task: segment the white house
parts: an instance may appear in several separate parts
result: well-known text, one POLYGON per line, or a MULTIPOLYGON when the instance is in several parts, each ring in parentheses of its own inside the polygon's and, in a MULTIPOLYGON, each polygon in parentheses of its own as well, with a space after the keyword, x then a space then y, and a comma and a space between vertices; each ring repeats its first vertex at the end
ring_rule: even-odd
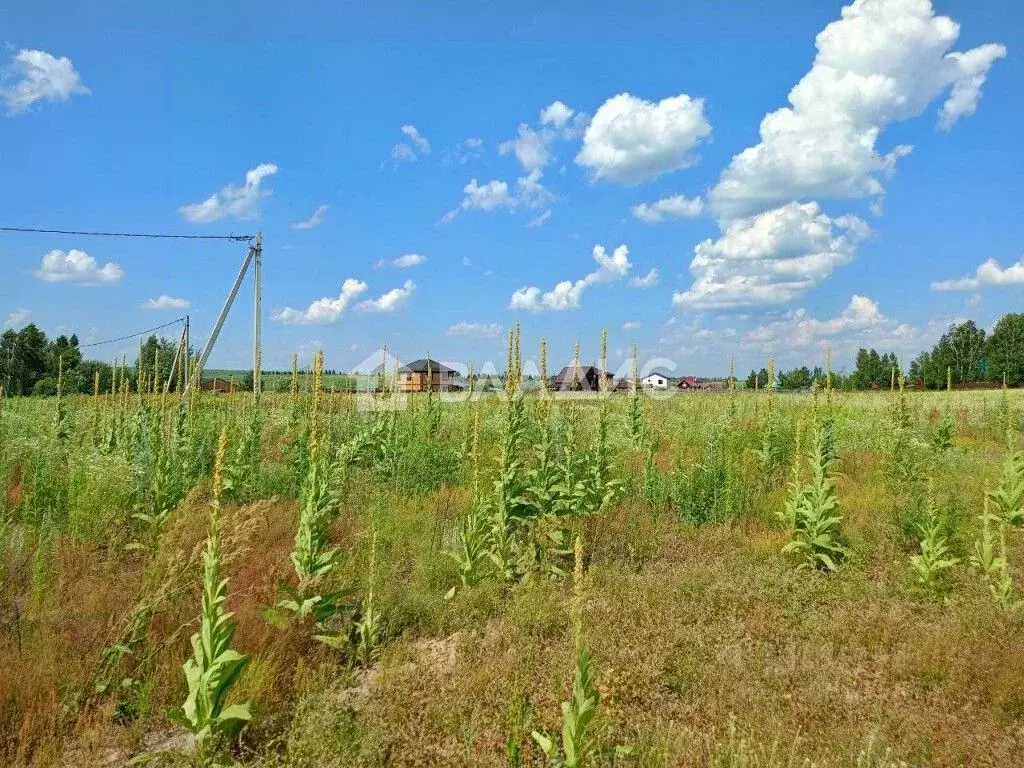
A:
POLYGON ((667 389, 669 385, 669 381, 667 377, 659 373, 651 373, 642 379, 642 386, 646 389, 667 389))

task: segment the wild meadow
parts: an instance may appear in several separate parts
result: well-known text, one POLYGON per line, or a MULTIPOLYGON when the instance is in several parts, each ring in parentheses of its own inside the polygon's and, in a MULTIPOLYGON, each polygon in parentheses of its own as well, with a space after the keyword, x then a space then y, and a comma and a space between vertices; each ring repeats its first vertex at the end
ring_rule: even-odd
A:
POLYGON ((322 384, 322 358, 281 393, 163 394, 141 373, 134 388, 122 371, 107 392, 0 400, 0 762, 13 766, 211 765, 275 766, 1006 766, 1020 764, 1024 737, 1024 460, 1020 390, 913 392, 894 374, 891 389, 864 393, 833 392, 828 372, 807 394, 741 389, 660 397, 635 389, 584 396, 522 391, 518 331, 512 332, 504 394, 402 396, 387 387, 375 395, 331 394, 322 384))

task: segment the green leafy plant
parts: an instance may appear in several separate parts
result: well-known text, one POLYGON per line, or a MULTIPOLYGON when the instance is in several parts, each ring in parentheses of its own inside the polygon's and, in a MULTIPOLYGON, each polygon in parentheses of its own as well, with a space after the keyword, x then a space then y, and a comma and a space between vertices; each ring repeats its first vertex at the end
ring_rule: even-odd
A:
POLYGON ((200 760, 204 762, 238 732, 251 718, 249 702, 228 705, 227 700, 231 690, 249 661, 248 657, 232 649, 231 645, 237 624, 225 607, 228 579, 222 576, 220 536, 220 499, 222 491, 222 473, 227 443, 227 432, 222 430, 215 461, 209 530, 203 557, 204 571, 202 606, 199 631, 191 637, 193 656, 182 665, 189 691, 182 706, 169 709, 167 713, 170 719, 193 734, 200 760))
MULTIPOLYGON (((571 613, 576 658, 572 694, 569 700, 561 703, 562 725, 560 737, 533 731, 532 736, 544 754, 548 765, 554 768, 577 768, 589 764, 591 757, 600 757, 600 751, 591 731, 592 722, 600 704, 600 695, 592 665, 592 653, 583 640, 583 608, 585 593, 583 566, 583 544, 581 536, 575 538, 573 582, 574 586, 571 613)), ((615 755, 628 755, 631 748, 618 746, 612 750, 615 755)))
POLYGON ((1007 430, 1007 452, 997 487, 987 494, 999 519, 1009 526, 1021 526, 1024 522, 1024 451, 1016 450, 1014 445, 1012 432, 1007 430))
POLYGON ((920 539, 920 552, 910 558, 911 569, 917 584, 925 593, 933 597, 940 597, 948 591, 948 574, 960 562, 958 558, 952 556, 944 525, 931 494, 928 495, 925 521, 919 525, 920 539))
POLYGON ((783 548, 783 553, 794 556, 800 568, 813 569, 829 572, 836 570, 848 552, 842 538, 841 524, 843 519, 837 513, 839 502, 830 474, 833 462, 826 453, 827 443, 824 431, 818 428, 808 457, 812 472, 812 480, 804 489, 804 493, 795 510, 794 526, 791 539, 783 548))

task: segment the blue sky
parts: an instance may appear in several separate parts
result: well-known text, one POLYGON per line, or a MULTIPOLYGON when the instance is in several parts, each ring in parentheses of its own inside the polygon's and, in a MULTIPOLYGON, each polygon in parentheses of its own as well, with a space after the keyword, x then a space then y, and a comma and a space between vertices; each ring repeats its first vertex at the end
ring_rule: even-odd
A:
MULTIPOLYGON (((401 356, 503 365, 504 332, 519 320, 528 354, 545 335, 558 363, 581 341, 585 360, 595 359, 601 327, 608 328, 614 357, 635 341, 643 354, 675 360, 681 372, 724 373, 731 355, 740 371, 762 366, 771 353, 784 365, 820 361, 827 345, 847 367, 857 346, 872 345, 912 356, 956 318, 971 317, 989 327, 1002 313, 1024 307, 1024 159, 1018 148, 1024 87, 1024 7, 1009 0, 863 0, 732 4, 704 0, 686 3, 350 4, 114 4, 43 11, 27 3, 5 13, 0 150, 2 225, 211 234, 263 231, 265 363, 286 368, 292 352, 325 348, 328 367, 347 370, 385 343, 401 356)), ((85 340, 118 336, 190 313, 196 339, 205 338, 245 251, 242 245, 221 242, 141 241, 0 233, 0 320, 15 328, 31 319, 49 332, 76 329, 85 340)), ((209 365, 241 368, 250 362, 251 290, 244 290, 209 365)), ((123 346, 97 347, 96 356, 111 357, 123 346)))

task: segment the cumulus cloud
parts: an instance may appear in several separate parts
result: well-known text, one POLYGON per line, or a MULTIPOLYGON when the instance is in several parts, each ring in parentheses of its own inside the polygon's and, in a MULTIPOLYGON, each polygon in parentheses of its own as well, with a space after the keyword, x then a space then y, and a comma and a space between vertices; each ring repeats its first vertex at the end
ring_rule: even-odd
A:
POLYGON ((651 204, 642 203, 632 208, 633 216, 646 223, 656 223, 668 218, 688 218, 700 216, 705 208, 702 198, 687 198, 682 195, 676 195, 671 197, 663 198, 651 204))
POLYGON ((730 222, 718 240, 707 239, 696 246, 690 268, 694 280, 690 290, 673 294, 673 303, 679 307, 700 308, 719 308, 787 302, 827 278, 836 266, 847 263, 853 258, 857 244, 871 232, 863 221, 853 216, 831 217, 821 213, 816 203, 799 204, 794 202, 749 218, 730 222))
POLYGON ((158 310, 185 309, 191 306, 190 301, 186 299, 173 297, 162 293, 158 298, 151 298, 141 303, 140 308, 146 310, 158 310))
POLYGON ((618 246, 610 256, 602 245, 595 245, 592 254, 598 268, 577 281, 560 281, 551 291, 542 292, 537 286, 527 286, 514 291, 508 308, 532 311, 553 310, 557 311, 579 308, 582 294, 587 287, 598 284, 613 282, 621 279, 627 275, 632 266, 628 258, 628 248, 625 244, 618 246))
POLYGON ((657 268, 651 268, 644 276, 635 276, 630 279, 630 286, 638 288, 648 288, 657 285, 659 281, 659 273, 657 268))
POLYGON ((556 141, 578 138, 586 125, 587 115, 576 112, 561 101, 556 101, 540 110, 539 117, 540 125, 535 127, 523 122, 518 127, 516 137, 501 143, 498 148, 500 155, 513 154, 527 173, 543 168, 548 165, 553 156, 553 146, 556 141))
POLYGON ((422 154, 430 154, 431 148, 429 141, 423 136, 420 133, 414 125, 406 124, 401 127, 401 132, 408 137, 411 142, 418 152, 422 154))
POLYGON ((80 76, 69 59, 65 57, 58 58, 45 51, 24 49, 16 53, 0 80, 0 97, 6 102, 8 114, 16 114, 25 110, 38 101, 64 101, 76 94, 89 94, 90 90, 82 84, 80 76))
POLYGON ((447 335, 475 338, 493 338, 497 337, 502 333, 503 329, 502 325, 498 323, 485 323, 461 321, 448 328, 447 335))
POLYGON ((406 280, 402 287, 391 289, 375 299, 369 299, 359 302, 356 308, 360 312, 383 313, 390 313, 403 308, 416 288, 414 281, 406 280))
POLYGON ((950 87, 950 95, 940 111, 939 126, 946 129, 975 109, 982 85, 992 64, 1007 53, 1002 45, 988 44, 963 53, 949 52, 959 36, 959 25, 947 16, 935 16, 930 0, 857 0, 842 9, 842 18, 826 26, 816 37, 817 55, 810 70, 789 93, 789 105, 766 115, 760 126, 760 142, 736 154, 709 197, 713 209, 722 217, 749 216, 789 201, 819 197, 849 198, 882 195, 883 187, 879 177, 892 172, 898 160, 912 148, 900 145, 884 153, 876 145, 885 126, 920 115, 932 101, 950 87))
POLYGON ((418 160, 420 155, 428 155, 431 151, 431 146, 428 140, 418 130, 414 125, 406 124, 401 126, 400 131, 409 141, 393 145, 390 155, 392 160, 396 165, 405 162, 414 162, 418 160))
POLYGON ((390 266, 398 268, 412 268, 426 263, 427 258, 417 253, 411 253, 402 255, 392 260, 380 260, 374 266, 378 268, 390 266))
POLYGON ((455 219, 461 211, 472 210, 492 211, 499 209, 515 210, 521 208, 533 209, 546 205, 553 201, 554 197, 541 183, 542 173, 541 169, 535 169, 527 175, 517 179, 515 187, 511 189, 506 181, 493 180, 481 185, 474 177, 463 189, 464 197, 458 206, 445 214, 440 223, 449 223, 455 219))
POLYGON ((638 321, 628 321, 623 324, 622 329, 626 331, 637 330, 642 324, 638 321))
POLYGON ((311 304, 304 310, 287 307, 274 313, 274 319, 287 324, 305 324, 326 325, 335 323, 339 321, 352 301, 367 290, 368 286, 365 282, 352 278, 348 278, 343 283, 338 297, 326 297, 318 299, 311 304))
POLYGON ((704 114, 704 100, 684 94, 664 99, 657 103, 643 100, 628 93, 621 93, 609 99, 597 110, 584 135, 582 149, 576 157, 577 164, 588 169, 595 180, 607 180, 622 184, 632 184, 696 164, 696 159, 690 152, 711 133, 711 127, 704 114))
POLYGON ((812 317, 806 310, 800 309, 789 312, 781 319, 759 325, 745 333, 740 340, 740 347, 757 349, 769 353, 779 347, 804 348, 815 345, 833 345, 843 347, 859 344, 888 347, 903 347, 915 338, 916 332, 911 326, 891 320, 882 313, 876 302, 866 296, 854 295, 844 309, 834 317, 823 320, 812 317))
POLYGON ((931 289, 937 291, 954 291, 975 290, 983 287, 990 286, 1024 285, 1024 258, 1004 269, 995 259, 988 259, 976 268, 975 275, 956 279, 932 282, 931 289))
POLYGON ((28 323, 31 317, 31 310, 24 308, 12 310, 7 316, 4 321, 3 327, 10 329, 19 329, 28 323))
POLYGON ((549 146, 550 142, 549 133, 536 131, 524 122, 519 126, 516 138, 499 144, 499 154, 503 155, 512 152, 527 172, 546 166, 550 159, 550 153, 549 146))
POLYGON ((271 193, 262 187, 264 179, 277 173, 279 167, 270 163, 263 163, 248 171, 243 186, 228 185, 201 202, 182 206, 179 210, 186 220, 195 223, 208 223, 229 217, 241 219, 256 219, 259 214, 259 201, 271 193))
POLYGON ((101 267, 94 258, 83 251, 74 249, 66 251, 55 249, 45 254, 42 258, 40 266, 35 275, 46 282, 60 282, 91 286, 110 285, 120 282, 124 273, 120 266, 113 262, 109 262, 101 267))
POLYGON ((328 204, 323 204, 318 206, 309 219, 293 223, 289 226, 293 229, 302 230, 312 229, 320 225, 329 208, 328 204))
POLYGON ((555 128, 560 129, 564 127, 574 115, 575 111, 559 100, 557 100, 552 103, 540 111, 539 118, 541 125, 550 125, 555 128))

